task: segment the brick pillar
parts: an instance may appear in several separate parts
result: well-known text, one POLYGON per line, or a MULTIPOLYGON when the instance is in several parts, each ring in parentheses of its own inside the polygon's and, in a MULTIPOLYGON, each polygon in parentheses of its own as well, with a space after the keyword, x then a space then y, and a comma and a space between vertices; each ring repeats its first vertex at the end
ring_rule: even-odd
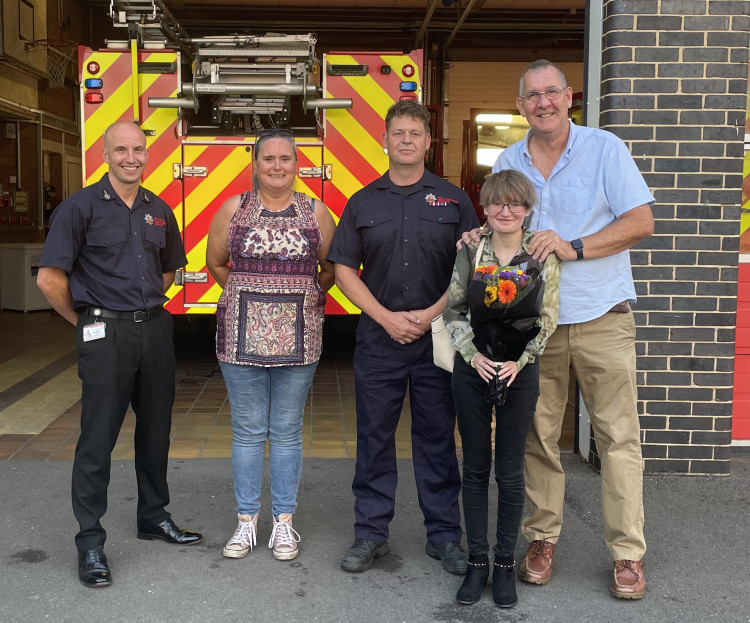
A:
POLYGON ((655 234, 631 251, 638 298, 635 313, 637 328, 639 408, 646 471, 700 474, 729 473, 739 230, 750 23, 750 2, 730 0, 604 0, 600 126, 624 139, 655 197, 655 234))

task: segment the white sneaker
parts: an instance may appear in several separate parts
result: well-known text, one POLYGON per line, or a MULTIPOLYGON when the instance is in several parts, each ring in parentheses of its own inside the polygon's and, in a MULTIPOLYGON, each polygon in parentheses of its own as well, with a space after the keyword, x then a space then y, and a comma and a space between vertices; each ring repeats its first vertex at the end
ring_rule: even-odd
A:
POLYGON ((227 543, 223 549, 223 556, 231 558, 241 558, 246 556, 256 544, 256 537, 258 514, 254 516, 240 514, 238 517, 239 521, 238 526, 234 534, 227 543))
POLYGON ((281 560, 292 560, 299 554, 297 544, 301 539, 300 535, 292 528, 292 513, 279 514, 279 521, 273 516, 273 530, 269 542, 268 547, 272 549, 274 558, 281 560))

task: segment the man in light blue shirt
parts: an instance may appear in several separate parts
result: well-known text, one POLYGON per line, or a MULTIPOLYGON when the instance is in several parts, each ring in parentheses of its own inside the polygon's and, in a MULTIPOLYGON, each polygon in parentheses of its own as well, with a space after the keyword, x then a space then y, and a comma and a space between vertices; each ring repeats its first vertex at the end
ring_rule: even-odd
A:
POLYGON ((561 531, 565 479, 558 444, 567 398, 571 364, 590 416, 602 468, 602 499, 606 544, 615 562, 610 592, 616 598, 639 599, 645 595, 645 580, 641 561, 646 549, 643 533, 642 463, 637 405, 635 327, 630 306, 636 300, 628 249, 653 233, 652 196, 624 143, 612 134, 598 129, 576 126, 567 118, 573 95, 562 71, 549 61, 539 60, 531 64, 522 75, 517 106, 531 127, 525 139, 503 151, 492 170, 518 169, 532 180, 539 198, 530 219, 529 228, 537 231, 528 250, 541 261, 554 252, 561 261, 559 324, 540 359, 540 397, 527 444, 525 471, 528 514, 521 529, 531 544, 518 574, 522 581, 543 585, 550 582, 555 545, 561 531))

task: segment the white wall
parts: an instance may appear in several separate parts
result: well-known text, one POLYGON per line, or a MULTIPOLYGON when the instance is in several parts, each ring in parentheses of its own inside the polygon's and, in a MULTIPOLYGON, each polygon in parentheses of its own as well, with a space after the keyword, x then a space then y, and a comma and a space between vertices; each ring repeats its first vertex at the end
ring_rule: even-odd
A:
MULTIPOLYGON (((456 62, 450 64, 446 71, 445 96, 445 120, 444 169, 444 176, 454 184, 460 185, 462 149, 462 122, 471 118, 470 109, 486 109, 493 112, 506 112, 517 113, 515 102, 518 92, 518 87, 521 74, 529 63, 523 62, 456 62)), ((565 73, 568 84, 576 92, 582 91, 583 79, 583 63, 561 63, 560 67, 565 73)))

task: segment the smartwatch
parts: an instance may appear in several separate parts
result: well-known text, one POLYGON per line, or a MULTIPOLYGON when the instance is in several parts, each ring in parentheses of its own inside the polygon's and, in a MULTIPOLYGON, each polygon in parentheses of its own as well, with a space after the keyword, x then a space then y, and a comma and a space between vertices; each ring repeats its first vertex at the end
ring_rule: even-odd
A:
POLYGON ((584 259, 583 250, 583 242, 579 239, 573 239, 570 243, 573 248, 576 252, 576 260, 580 260, 584 259))

